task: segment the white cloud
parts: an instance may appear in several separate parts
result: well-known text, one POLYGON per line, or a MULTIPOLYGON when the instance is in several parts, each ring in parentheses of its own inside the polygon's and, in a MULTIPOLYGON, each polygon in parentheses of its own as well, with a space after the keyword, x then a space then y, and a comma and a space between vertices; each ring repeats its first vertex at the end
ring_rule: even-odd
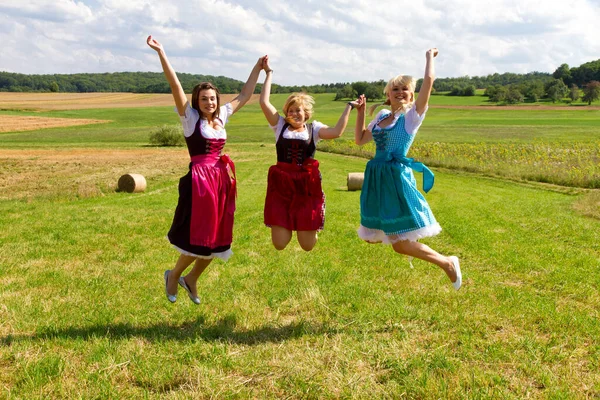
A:
POLYGON ((438 47, 440 51, 436 67, 438 77, 446 77, 511 72, 522 73, 536 71, 551 72, 564 62, 573 66, 600 58, 600 3, 596 0, 575 0, 568 2, 553 0, 415 0, 408 2, 393 0, 296 0, 189 0, 185 1, 145 0, 20 0, 0 0, 0 39, 3 44, 0 70, 33 74, 58 73, 132 71, 160 71, 160 65, 155 53, 145 45, 148 33, 163 43, 176 70, 191 73, 228 76, 244 81, 259 55, 269 54, 276 73, 274 82, 289 85, 387 79, 400 72, 419 76, 423 73, 425 51, 430 47, 438 47))

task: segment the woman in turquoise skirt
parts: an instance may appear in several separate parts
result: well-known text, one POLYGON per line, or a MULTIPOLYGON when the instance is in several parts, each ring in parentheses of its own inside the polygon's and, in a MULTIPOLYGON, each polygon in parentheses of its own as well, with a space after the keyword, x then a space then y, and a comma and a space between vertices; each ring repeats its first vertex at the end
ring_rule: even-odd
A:
MULTIPOLYGON (((360 201, 361 211, 361 225, 358 232, 360 238, 370 243, 380 243, 391 244, 395 252, 427 261, 437 265, 444 270, 456 291, 461 287, 462 277, 458 258, 454 256, 445 256, 416 240, 436 235, 442 230, 424 197, 417 188, 413 170, 423 173, 423 189, 426 193, 433 187, 434 175, 425 165, 407 157, 408 151, 425 116, 434 80, 434 58, 438 53, 437 49, 431 49, 426 52, 426 65, 424 79, 417 99, 414 98, 415 82, 413 77, 400 75, 390 80, 384 90, 386 97, 385 105, 390 106, 391 110, 381 110, 365 129, 366 102, 363 95, 359 100, 355 137, 356 144, 362 145, 374 139, 376 146, 376 156, 367 163, 365 172, 360 201)), ((370 115, 380 105, 370 107, 370 115)))

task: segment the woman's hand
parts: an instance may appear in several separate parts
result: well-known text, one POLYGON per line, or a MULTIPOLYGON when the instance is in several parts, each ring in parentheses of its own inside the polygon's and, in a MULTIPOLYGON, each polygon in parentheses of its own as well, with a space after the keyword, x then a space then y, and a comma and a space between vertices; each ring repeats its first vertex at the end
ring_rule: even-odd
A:
POLYGON ((436 48, 430 48, 426 53, 426 58, 429 59, 435 58, 438 54, 438 49, 436 48))
POLYGON ((151 34, 147 39, 147 43, 151 48, 160 53, 160 52, 164 50, 162 45, 159 42, 152 38, 151 34))
POLYGON ((362 95, 361 95, 355 100, 350 102, 357 110, 357 112, 364 112, 366 107, 366 99, 364 94, 362 95))
POLYGON ((258 69, 260 70, 264 69, 264 60, 268 58, 268 56, 266 55, 264 56, 259 58, 256 64, 256 67, 260 68, 258 69))
POLYGON ((262 69, 264 69, 266 73, 267 73, 273 70, 272 69, 269 64, 269 60, 268 55, 264 55, 266 56, 262 57, 262 69))

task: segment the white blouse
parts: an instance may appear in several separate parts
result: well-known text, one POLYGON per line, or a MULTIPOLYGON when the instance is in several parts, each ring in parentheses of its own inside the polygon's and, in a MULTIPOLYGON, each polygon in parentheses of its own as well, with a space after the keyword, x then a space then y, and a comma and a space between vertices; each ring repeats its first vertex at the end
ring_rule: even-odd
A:
MULTIPOLYGON (((308 132, 305 125, 303 130, 298 132, 290 131, 288 127, 283 133, 283 137, 287 139, 296 139, 307 140, 309 139, 308 132)), ((279 138, 282 129, 286 122, 282 116, 279 116, 279 120, 275 126, 268 125, 274 131, 276 143, 279 138)), ((320 129, 326 125, 317 121, 313 121, 313 137, 315 144, 320 140, 319 133, 320 129)))
MULTIPOLYGON (((227 135, 225 130, 225 126, 233 112, 233 109, 230 103, 226 103, 225 105, 221 106, 218 119, 222 122, 223 129, 219 130, 213 128, 209 126, 206 119, 201 119, 201 133, 204 138, 211 139, 226 139, 227 135)), ((179 117, 182 123, 185 137, 189 137, 193 134, 196 124, 200 118, 198 111, 192 108, 188 100, 186 106, 185 115, 179 117)), ((177 109, 175 109, 176 113, 177 109)))
MULTIPOLYGON (((416 134, 424 119, 428 108, 427 106, 425 110, 420 116, 416 110, 416 105, 412 104, 414 105, 406 112, 404 120, 406 132, 412 135, 416 134)), ((390 110, 384 109, 379 112, 376 116, 369 124, 367 128, 371 133, 376 123, 378 123, 388 115, 392 112, 390 110)), ((400 117, 401 113, 394 116, 394 121, 388 126, 384 129, 390 129, 394 127, 400 117)))

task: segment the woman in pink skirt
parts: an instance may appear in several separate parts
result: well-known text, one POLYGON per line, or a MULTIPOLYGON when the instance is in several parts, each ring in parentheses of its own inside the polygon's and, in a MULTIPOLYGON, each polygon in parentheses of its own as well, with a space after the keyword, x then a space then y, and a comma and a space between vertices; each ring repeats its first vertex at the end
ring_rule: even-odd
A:
POLYGON ((277 164, 270 167, 268 175, 268 184, 264 212, 264 224, 271 228, 272 243, 277 250, 284 250, 291 240, 293 231, 297 231, 297 240, 304 251, 312 251, 317 241, 317 232, 323 228, 325 212, 325 198, 321 185, 321 176, 318 162, 314 157, 317 142, 321 139, 334 139, 340 137, 346 128, 351 110, 358 105, 358 101, 348 102, 336 125, 332 128, 317 121, 308 122, 312 115, 314 99, 305 93, 296 93, 289 96, 285 103, 282 117, 270 102, 271 81, 273 72, 269 65, 267 56, 265 56, 263 65, 266 75, 260 98, 261 109, 275 135, 277 156, 277 164))
POLYGON ((173 270, 166 270, 164 276, 166 297, 171 302, 176 302, 177 284, 183 287, 192 301, 196 304, 200 303, 197 291, 197 279, 216 256, 226 261, 232 254, 231 247, 236 195, 236 184, 234 163, 228 156, 221 153, 226 141, 225 125, 230 116, 240 109, 251 97, 263 64, 263 58, 259 59, 238 96, 221 107, 218 89, 210 83, 200 83, 194 87, 190 104, 161 44, 149 36, 146 43, 158 53, 162 67, 171 89, 177 110, 184 128, 184 135, 191 160, 189 173, 179 180, 179 199, 168 238, 172 245, 181 253, 173 270), (194 262, 192 270, 185 276, 181 274, 194 262))

